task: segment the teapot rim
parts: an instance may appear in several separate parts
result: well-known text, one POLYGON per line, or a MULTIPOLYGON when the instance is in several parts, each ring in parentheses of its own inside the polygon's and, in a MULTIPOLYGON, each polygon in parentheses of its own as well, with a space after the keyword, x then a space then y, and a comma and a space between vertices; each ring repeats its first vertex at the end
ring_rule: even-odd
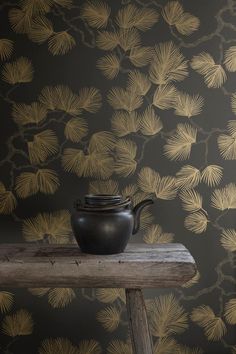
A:
POLYGON ((107 199, 111 199, 122 198, 122 195, 118 194, 94 194, 90 193, 92 194, 87 194, 86 193, 85 198, 90 198, 97 199, 102 198, 107 199))
POLYGON ((118 210, 121 208, 123 208, 129 206, 131 203, 131 201, 129 197, 123 198, 121 195, 120 198, 115 199, 111 200, 113 199, 104 200, 103 198, 104 203, 96 203, 97 202, 99 202, 99 199, 96 199, 90 203, 86 203, 83 205, 80 203, 76 205, 76 207, 77 211, 81 210, 86 211, 103 211, 114 210, 118 210), (104 202, 108 202, 109 203, 106 203, 104 202), (113 200, 113 204, 112 202, 113 200))

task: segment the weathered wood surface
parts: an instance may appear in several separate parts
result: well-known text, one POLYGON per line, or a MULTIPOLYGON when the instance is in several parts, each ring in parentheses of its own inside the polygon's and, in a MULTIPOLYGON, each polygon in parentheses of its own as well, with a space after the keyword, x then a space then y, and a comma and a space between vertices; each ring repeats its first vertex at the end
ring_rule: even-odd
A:
POLYGON ((130 331, 132 343, 133 351, 134 354, 153 354, 153 348, 152 339, 149 330, 145 305, 141 289, 126 289, 126 302, 130 331))
POLYGON ((130 243, 124 253, 113 255, 91 255, 82 253, 76 244, 66 245, 47 245, 25 244, 0 244, 0 287, 110 287, 135 288, 175 287, 180 285, 191 279, 196 274, 196 266, 194 260, 187 249, 182 244, 169 244, 150 245, 130 243))

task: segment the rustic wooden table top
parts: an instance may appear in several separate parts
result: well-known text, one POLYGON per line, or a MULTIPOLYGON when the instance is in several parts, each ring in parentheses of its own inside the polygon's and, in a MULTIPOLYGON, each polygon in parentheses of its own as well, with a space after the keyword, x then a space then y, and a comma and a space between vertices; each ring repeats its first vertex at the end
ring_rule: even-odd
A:
POLYGON ((180 285, 191 279, 196 274, 196 266, 194 260, 188 250, 182 244, 157 244, 151 245, 131 243, 127 247, 124 253, 113 255, 92 255, 82 253, 76 244, 66 245, 40 245, 23 243, 21 244, 0 244, 0 287, 102 287, 143 288, 166 287, 175 287, 180 285))

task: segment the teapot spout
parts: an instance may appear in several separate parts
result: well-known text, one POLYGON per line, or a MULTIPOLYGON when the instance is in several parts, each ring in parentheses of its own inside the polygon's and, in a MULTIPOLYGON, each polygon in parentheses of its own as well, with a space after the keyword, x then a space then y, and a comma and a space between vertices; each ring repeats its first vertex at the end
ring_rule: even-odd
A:
POLYGON ((132 234, 136 234, 138 232, 140 225, 140 215, 143 208, 149 205, 154 203, 155 202, 151 199, 147 199, 142 201, 135 206, 133 210, 134 220, 134 224, 132 234))

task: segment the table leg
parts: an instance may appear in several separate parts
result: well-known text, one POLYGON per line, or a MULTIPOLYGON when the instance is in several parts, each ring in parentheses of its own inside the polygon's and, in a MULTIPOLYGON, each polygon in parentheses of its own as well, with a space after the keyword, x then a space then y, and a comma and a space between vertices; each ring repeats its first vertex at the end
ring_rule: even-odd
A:
POLYGON ((133 354, 153 354, 153 348, 152 339, 150 334, 148 325, 146 309, 141 289, 126 289, 126 303, 130 328, 133 351, 133 354))

